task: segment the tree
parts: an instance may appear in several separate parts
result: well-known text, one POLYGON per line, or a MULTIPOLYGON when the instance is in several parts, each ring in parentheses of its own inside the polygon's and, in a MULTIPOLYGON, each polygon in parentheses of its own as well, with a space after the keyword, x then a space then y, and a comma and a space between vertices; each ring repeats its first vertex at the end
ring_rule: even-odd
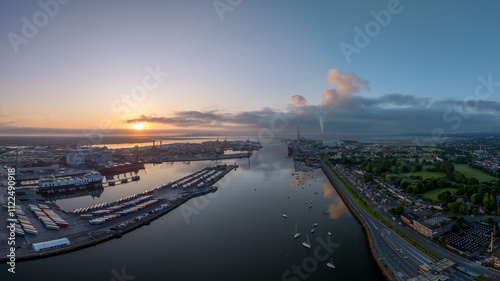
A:
POLYGON ((400 186, 402 189, 406 189, 410 184, 408 181, 404 180, 402 180, 400 184, 400 186))
POLYGON ((490 208, 492 209, 495 208, 496 204, 496 199, 494 195, 492 194, 490 194, 489 207, 490 208))
POLYGON ((482 203, 483 198, 482 194, 478 193, 474 193, 471 197, 471 202, 475 203, 473 204, 478 204, 482 203))
POLYGON ((395 208, 392 208, 388 211, 395 216, 400 216, 404 211, 404 207, 400 206, 399 206, 395 208))
POLYGON ((478 179, 477 179, 473 177, 472 177, 468 179, 467 182, 468 185, 475 185, 479 184, 479 183, 478 179))
POLYGON ((391 169, 392 173, 397 174, 398 174, 399 170, 398 171, 398 166, 394 165, 395 166, 391 166, 391 169))
POLYGON ((462 204, 462 203, 457 201, 455 202, 454 202, 450 204, 447 205, 450 207, 451 211, 455 213, 459 212, 459 210, 462 204))
POLYGON ((494 222, 493 218, 489 217, 491 218, 488 218, 484 220, 482 220, 491 226, 493 226, 495 224, 495 220, 494 222))
POLYGON ((437 182, 437 186, 440 188, 446 187, 448 184, 448 182, 444 179, 439 179, 437 182))
POLYGON ((400 167, 400 169, 402 172, 403 173, 409 173, 411 171, 409 166, 407 165, 403 165, 405 166, 400 167))
POLYGON ((467 214, 467 208, 466 204, 462 203, 461 204, 459 208, 458 212, 463 214, 467 214))
POLYGON ((489 201, 490 197, 488 193, 486 193, 483 197, 483 198, 482 202, 483 206, 488 207, 489 205, 489 201))
POLYGON ((448 191, 444 191, 446 192, 439 193, 437 197, 440 203, 444 205, 448 204, 453 202, 453 198, 452 194, 448 191))

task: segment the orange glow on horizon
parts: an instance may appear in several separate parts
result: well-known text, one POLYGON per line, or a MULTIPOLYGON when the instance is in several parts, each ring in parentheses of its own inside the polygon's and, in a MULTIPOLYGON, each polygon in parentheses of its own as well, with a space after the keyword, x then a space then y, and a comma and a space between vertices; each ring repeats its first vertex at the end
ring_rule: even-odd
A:
POLYGON ((142 130, 146 127, 144 123, 135 123, 137 124, 132 124, 132 128, 136 130, 142 130))

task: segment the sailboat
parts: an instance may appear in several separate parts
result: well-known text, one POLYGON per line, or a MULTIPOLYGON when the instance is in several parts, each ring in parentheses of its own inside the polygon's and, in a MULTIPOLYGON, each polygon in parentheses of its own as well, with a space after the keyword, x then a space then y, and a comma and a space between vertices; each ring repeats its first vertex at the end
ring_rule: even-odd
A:
POLYGON ((331 258, 331 262, 327 263, 327 266, 333 269, 335 269, 335 265, 333 265, 333 258, 331 258))
POLYGON ((311 248, 310 242, 307 234, 307 241, 302 243, 303 246, 309 249, 311 248))
POLYGON ((298 232, 297 229, 297 224, 295 227, 295 232, 296 232, 294 236, 294 239, 298 238, 298 237, 302 234, 298 232))

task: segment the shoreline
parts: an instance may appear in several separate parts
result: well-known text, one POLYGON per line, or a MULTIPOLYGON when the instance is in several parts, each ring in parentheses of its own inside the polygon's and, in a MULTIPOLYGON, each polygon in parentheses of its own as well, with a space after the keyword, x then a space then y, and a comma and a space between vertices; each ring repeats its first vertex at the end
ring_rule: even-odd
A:
POLYGON ((322 168, 323 172, 327 177, 329 181, 338 193, 342 200, 349 210, 360 224, 366 236, 366 244, 368 245, 369 251, 372 257, 378 268, 384 277, 388 280, 393 281, 398 281, 394 274, 383 261, 382 257, 380 255, 375 247, 372 236, 367 226, 367 222, 365 221, 347 198, 341 189, 337 186, 335 182, 327 171, 325 171, 324 165, 322 168))
MULTIPOLYGON (((153 221, 162 217, 196 196, 193 194, 196 192, 191 192, 184 198, 177 202, 173 203, 166 208, 158 212, 151 215, 145 220, 136 222, 124 228, 116 230, 105 230, 101 237, 88 240, 77 244, 72 244, 67 247, 46 251, 39 253, 33 253, 21 256, 16 256, 16 262, 22 262, 60 255, 61 255, 94 246, 108 241, 114 239, 120 239, 123 235, 149 224, 153 221)), ((218 187, 212 187, 209 193, 217 191, 218 187)), ((76 234, 65 238, 76 238, 80 234, 76 234)), ((0 258, 0 262, 7 262, 8 258, 0 258)), ((99 232, 94 233, 99 235, 99 232)), ((159 201, 163 203, 165 202, 159 201)))
MULTIPOLYGON (((65 235, 57 236, 60 238, 67 238, 71 244, 63 247, 35 252, 31 248, 33 243, 21 244, 24 247, 16 249, 16 262, 21 262, 64 254, 100 244, 115 238, 120 238, 125 234, 135 230, 145 225, 149 225, 153 221, 165 215, 193 198, 218 191, 218 187, 214 184, 238 166, 232 165, 228 165, 220 175, 204 189, 198 189, 182 192, 181 195, 174 200, 163 197, 155 204, 146 208, 123 220, 118 220, 114 223, 96 226, 95 228, 65 235), (133 220, 136 216, 148 214, 146 218, 139 220, 133 220), (134 222, 122 227, 117 226, 121 224, 128 221, 134 222), (169 204, 160 210, 156 210, 161 204, 169 204)), ((0 247, 0 252, 6 252, 0 256, 0 262, 4 263, 9 261, 8 255, 9 247, 0 247)), ((53 210, 63 211, 55 204, 54 204, 53 210)), ((73 216, 70 212, 62 211, 68 216, 73 216)), ((178 180, 174 183, 181 181, 190 176, 187 176, 178 180)))

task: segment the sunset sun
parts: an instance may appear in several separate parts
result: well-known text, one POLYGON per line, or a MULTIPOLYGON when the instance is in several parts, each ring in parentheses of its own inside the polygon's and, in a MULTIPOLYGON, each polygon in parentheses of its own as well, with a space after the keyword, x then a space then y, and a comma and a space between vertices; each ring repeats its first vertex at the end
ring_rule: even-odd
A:
POLYGON ((145 124, 143 123, 136 123, 138 124, 134 124, 133 123, 132 128, 137 130, 141 130, 145 128, 145 124))

